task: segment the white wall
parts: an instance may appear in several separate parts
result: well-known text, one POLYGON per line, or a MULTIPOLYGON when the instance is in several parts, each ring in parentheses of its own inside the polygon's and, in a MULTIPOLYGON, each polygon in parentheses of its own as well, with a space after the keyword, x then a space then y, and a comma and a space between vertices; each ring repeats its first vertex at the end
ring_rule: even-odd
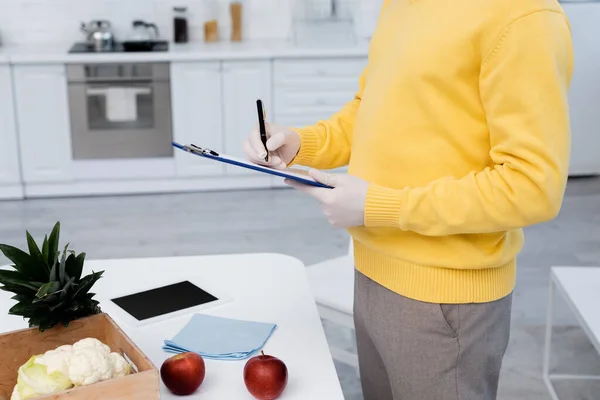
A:
MULTIPOLYGON (((183 5, 188 7, 190 18, 190 34, 192 40, 203 40, 203 25, 208 15, 206 4, 211 0, 0 0, 0 34, 3 44, 56 43, 68 43, 83 39, 84 35, 79 32, 80 22, 95 19, 107 19, 112 22, 118 40, 124 39, 133 19, 142 19, 158 24, 162 38, 172 40, 172 6, 183 5)), ((285 39, 290 29, 294 7, 293 0, 242 0, 244 4, 245 34, 246 39, 285 39)), ((228 0, 217 0, 219 4, 222 33, 225 38, 229 35, 228 0)), ((359 1, 371 8, 374 3, 378 9, 381 0, 340 0, 342 13, 347 14, 355 1, 359 1)), ((305 1, 329 1, 327 0, 301 0, 305 1)))

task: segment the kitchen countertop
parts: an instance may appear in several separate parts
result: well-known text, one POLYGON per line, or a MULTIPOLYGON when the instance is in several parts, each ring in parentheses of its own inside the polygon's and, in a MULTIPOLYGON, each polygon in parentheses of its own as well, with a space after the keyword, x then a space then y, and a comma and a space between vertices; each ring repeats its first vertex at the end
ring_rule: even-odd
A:
POLYGON ((368 53, 368 40, 357 41, 313 43, 300 45, 285 41, 249 41, 238 43, 225 42, 213 43, 198 42, 185 44, 170 44, 168 52, 121 53, 100 53, 68 54, 71 44, 43 44, 0 47, 0 63, 24 64, 41 63, 79 63, 98 62, 102 63, 119 62, 192 61, 229 60, 283 58, 308 57, 366 57, 368 53))

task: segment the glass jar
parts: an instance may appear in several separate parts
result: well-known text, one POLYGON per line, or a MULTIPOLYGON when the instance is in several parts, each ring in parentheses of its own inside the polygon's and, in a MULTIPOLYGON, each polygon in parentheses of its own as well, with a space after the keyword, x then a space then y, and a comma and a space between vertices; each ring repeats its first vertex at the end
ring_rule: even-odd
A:
POLYGON ((204 0, 203 4, 204 8, 205 21, 204 24, 204 38, 205 42, 215 42, 219 41, 219 28, 220 30, 219 21, 219 10, 220 12, 219 3, 217 0, 204 0))
POLYGON ((188 18, 187 12, 187 8, 182 6, 178 6, 173 8, 173 14, 174 30, 173 28, 174 36, 174 43, 187 43, 189 39, 188 18))

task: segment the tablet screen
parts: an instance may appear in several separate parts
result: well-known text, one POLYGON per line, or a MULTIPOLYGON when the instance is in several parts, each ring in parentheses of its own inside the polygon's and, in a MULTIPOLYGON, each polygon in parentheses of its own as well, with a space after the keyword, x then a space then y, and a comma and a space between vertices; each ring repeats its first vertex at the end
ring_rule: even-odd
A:
POLYGON ((110 300, 139 321, 141 321, 170 313, 216 301, 219 299, 188 281, 184 281, 177 283, 113 299, 110 300))

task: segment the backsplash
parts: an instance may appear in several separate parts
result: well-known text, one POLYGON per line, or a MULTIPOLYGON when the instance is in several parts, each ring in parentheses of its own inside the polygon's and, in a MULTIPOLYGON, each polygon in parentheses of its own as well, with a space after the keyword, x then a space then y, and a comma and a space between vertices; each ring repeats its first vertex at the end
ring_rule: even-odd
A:
MULTIPOLYGON (((111 22, 118 41, 126 38, 133 19, 140 19, 155 23, 160 28, 160 35, 163 39, 172 40, 172 9, 175 5, 188 7, 190 37, 191 41, 203 41, 203 25, 208 17, 210 0, 0 0, 0 37, 3 45, 39 43, 68 43, 83 39, 84 35, 79 30, 80 23, 93 19, 107 19, 111 22)), ((330 0, 242 0, 244 7, 244 39, 284 39, 288 37, 292 24, 294 9, 294 1, 326 2, 330 0)), ((213 0, 218 3, 221 38, 229 38, 230 26, 228 0, 213 0)), ((355 1, 360 1, 365 4, 380 3, 381 0, 338 0, 339 13, 343 15, 353 15, 355 1)))

